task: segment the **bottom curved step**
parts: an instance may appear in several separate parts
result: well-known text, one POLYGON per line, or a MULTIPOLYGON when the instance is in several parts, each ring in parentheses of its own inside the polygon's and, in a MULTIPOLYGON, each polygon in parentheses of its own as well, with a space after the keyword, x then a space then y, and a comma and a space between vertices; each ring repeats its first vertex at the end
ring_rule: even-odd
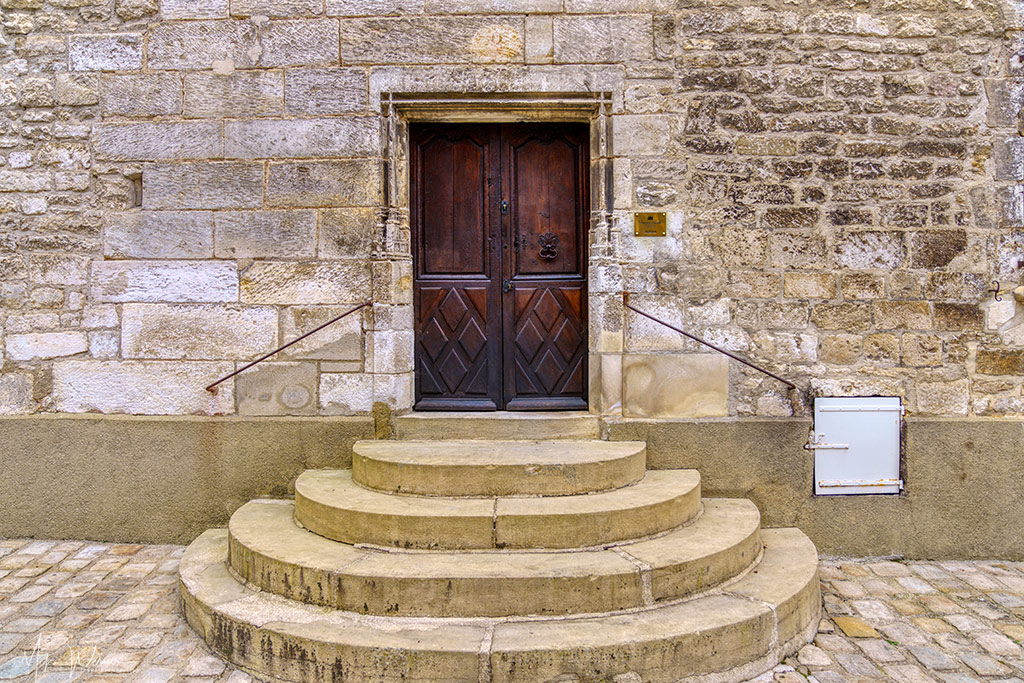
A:
POLYGON ((262 675, 292 681, 466 682, 541 683, 569 673, 589 683, 632 672, 648 683, 707 678, 719 682, 743 680, 770 668, 814 636, 820 608, 816 550, 810 540, 796 529, 763 529, 764 558, 751 572, 716 592, 682 602, 660 603, 631 612, 561 618, 520 619, 373 617, 295 602, 242 584, 227 570, 227 531, 222 529, 207 531, 189 546, 181 560, 180 589, 186 618, 212 648, 237 665, 262 675))

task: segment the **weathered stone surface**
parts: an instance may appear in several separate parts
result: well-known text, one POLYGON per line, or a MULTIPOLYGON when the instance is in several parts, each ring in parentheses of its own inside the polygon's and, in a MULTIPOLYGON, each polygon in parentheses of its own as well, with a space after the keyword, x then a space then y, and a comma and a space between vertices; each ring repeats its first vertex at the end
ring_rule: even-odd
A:
POLYGON ((312 258, 316 252, 317 235, 316 214, 312 211, 225 211, 215 213, 214 225, 215 256, 219 258, 312 258))
POLYGON ((276 308, 263 306, 228 307, 212 304, 126 304, 122 307, 121 350, 123 358, 178 360, 208 360, 229 359, 248 361, 272 350, 278 343, 278 318, 276 308))
POLYGON ((254 367, 236 378, 236 389, 238 413, 244 415, 301 415, 316 414, 319 406, 318 397, 318 371, 315 363, 299 363, 267 362, 254 367))
POLYGON ((364 259, 369 257, 372 253, 377 221, 375 209, 366 208, 346 208, 342 209, 323 210, 319 212, 318 251, 320 259, 364 259))
POLYGON ((224 125, 225 157, 230 158, 317 157, 348 156, 370 156, 378 153, 379 124, 375 117, 348 118, 226 121, 224 125))
POLYGON ((554 54, 553 21, 550 16, 527 16, 525 24, 525 35, 524 39, 525 49, 525 61, 529 64, 552 64, 554 54))
POLYGON ((1024 79, 1017 78, 1009 79, 985 79, 985 88, 988 98, 988 107, 987 111, 989 126, 1018 128, 1018 116, 1024 104, 1024 79))
POLYGON ((625 115, 616 118, 616 153, 625 156, 662 156, 668 144, 669 138, 669 119, 663 116, 633 115, 625 115))
POLYGON ((7 171, 0 171, 0 192, 38 192, 52 189, 53 178, 49 173, 39 172, 7 171))
POLYGON ((137 19, 154 14, 159 10, 158 0, 116 0, 115 5, 115 10, 118 16, 127 21, 137 19))
POLYGON ((231 16, 243 16, 258 15, 272 17, 312 16, 322 13, 324 8, 324 0, 231 0, 230 10, 231 16))
POLYGON ((743 136, 736 141, 736 151, 741 154, 760 156, 794 156, 797 152, 797 144, 794 138, 764 137, 755 137, 743 136))
POLYGON ((950 382, 939 382, 919 381, 916 385, 916 411, 921 414, 940 415, 967 415, 970 399, 969 380, 963 379, 950 382))
POLYGON ((915 367, 938 366, 943 363, 943 343, 941 338, 935 335, 929 334, 908 333, 903 335, 901 339, 902 351, 902 358, 905 365, 915 367))
POLYGON ((161 0, 162 17, 166 19, 208 19, 225 18, 228 14, 228 0, 161 0))
POLYGON ((154 123, 146 122, 125 124, 98 124, 94 130, 96 155, 103 158, 122 160, 176 160, 217 158, 223 156, 221 125, 216 122, 192 122, 154 123))
POLYGON ((213 163, 198 162, 178 164, 157 164, 147 169, 143 174, 143 207, 147 209, 229 209, 256 208, 262 204, 264 168, 262 164, 237 162, 213 163))
POLYGON ((523 36, 523 19, 513 17, 455 17, 414 19, 402 18, 344 19, 340 21, 341 61, 347 64, 372 63, 398 63, 441 64, 522 62, 524 53, 523 36))
POLYGON ((241 277, 241 301, 248 303, 289 304, 333 304, 339 301, 363 301, 370 295, 370 272, 367 262, 347 261, 336 261, 327 263, 279 262, 258 262, 249 267, 241 277))
POLYGON ((261 43, 263 50, 260 60, 262 66, 304 66, 324 64, 337 64, 339 60, 339 32, 338 21, 333 19, 311 19, 309 20, 281 20, 268 22, 263 30, 261 43))
POLYGON ((50 332, 19 334, 8 334, 5 339, 6 353, 7 357, 16 361, 24 361, 56 358, 76 355, 89 349, 85 333, 76 332, 50 332))
POLYGON ((230 383, 221 384, 217 394, 208 393, 203 387, 234 370, 233 362, 116 361, 58 361, 53 364, 54 407, 63 412, 77 413, 86 412, 140 414, 228 414, 234 411, 233 388, 230 383))
POLYGON ((116 258, 172 259, 177 258, 211 258, 213 254, 213 214, 208 211, 144 211, 119 212, 105 215, 103 251, 105 256, 116 258))
POLYGON ((74 286, 86 284, 88 277, 90 257, 67 254, 35 254, 30 257, 29 266, 29 276, 33 282, 43 284, 57 286, 74 286))
POLYGON ((836 246, 836 259, 840 266, 857 269, 880 268, 896 268, 903 264, 906 254, 906 250, 903 234, 898 232, 864 231, 855 231, 844 234, 836 246))
POLYGON ((99 302, 230 302, 238 300, 238 276, 236 264, 216 261, 97 261, 92 264, 90 298, 99 302))
POLYGON ((932 325, 931 318, 931 308, 929 302, 923 301, 877 301, 874 305, 874 323, 880 329, 931 329, 932 325))
POLYGON ((0 374, 0 415, 30 414, 34 410, 33 392, 33 384, 32 375, 25 373, 11 373, 0 374))
POLYGON ((184 80, 184 113, 185 117, 210 118, 230 117, 239 118, 279 115, 283 112, 284 89, 284 75, 279 71, 246 70, 224 75, 213 73, 186 73, 184 80))
POLYGON ((728 361, 724 356, 708 354, 641 355, 629 354, 623 356, 623 413, 631 417, 706 417, 726 415, 728 391, 728 361))
POLYGON ((152 69, 211 69, 217 62, 228 63, 234 68, 244 68, 256 66, 260 53, 257 24, 248 21, 239 20, 235 21, 215 21, 166 23, 155 26, 150 35, 148 45, 148 66, 152 69))
POLYGON ((553 28, 554 58, 555 63, 581 63, 624 62, 650 59, 652 55, 652 23, 649 16, 555 16, 553 28))
POLYGON ((127 33, 125 34, 80 34, 69 37, 69 63, 71 71, 103 71, 136 70, 142 68, 142 49, 143 43, 141 34, 127 33))
MULTIPOLYGON (((281 358, 310 360, 362 362, 364 346, 362 328, 363 312, 356 312, 341 319, 282 352, 281 358)), ((307 333, 349 310, 360 302, 356 301, 350 305, 322 306, 305 306, 289 307, 282 310, 281 317, 282 340, 287 342, 307 333)))
POLYGON ((785 273, 783 294, 787 297, 808 299, 812 298, 829 299, 835 295, 836 289, 836 279, 834 275, 827 273, 794 273, 785 273))
POLYGON ((993 150, 994 172, 996 180, 1013 180, 1020 181, 1024 180, 1024 138, 1015 136, 1010 138, 996 139, 993 150))
POLYGON ((351 373, 321 373, 320 378, 319 394, 320 406, 324 414, 335 415, 349 415, 368 412, 372 406, 374 398, 372 375, 351 373))
POLYGON ((181 77, 176 74, 104 74, 100 80, 102 95, 101 100, 103 113, 134 117, 177 114, 182 111, 181 77))
POLYGON ((984 375, 1024 375, 1024 351, 993 348, 979 348, 977 352, 977 372, 984 375))
POLYGON ((268 168, 266 192, 266 201, 269 206, 314 207, 369 206, 378 204, 380 182, 379 163, 372 160, 309 161, 284 163, 271 163, 268 168))
POLYGON ((91 74, 64 73, 56 75, 56 85, 55 92, 57 104, 73 106, 82 106, 93 105, 98 102, 99 94, 96 76, 91 74))
POLYGON ((965 230, 931 230, 913 233, 911 240, 911 267, 918 268, 939 268, 947 266, 957 257, 965 253, 967 249, 967 235, 965 230))
POLYGON ((329 115, 361 112, 367 109, 367 77, 364 70, 351 68, 299 68, 285 71, 286 97, 285 106, 287 113, 294 114, 329 115))

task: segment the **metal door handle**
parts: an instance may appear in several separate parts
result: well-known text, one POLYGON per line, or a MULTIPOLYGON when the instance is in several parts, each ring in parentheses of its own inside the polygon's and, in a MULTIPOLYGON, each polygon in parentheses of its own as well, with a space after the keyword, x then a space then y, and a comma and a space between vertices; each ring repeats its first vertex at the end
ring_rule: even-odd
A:
POLYGON ((507 279, 503 280, 502 287, 502 291, 507 293, 514 289, 514 283, 507 279))

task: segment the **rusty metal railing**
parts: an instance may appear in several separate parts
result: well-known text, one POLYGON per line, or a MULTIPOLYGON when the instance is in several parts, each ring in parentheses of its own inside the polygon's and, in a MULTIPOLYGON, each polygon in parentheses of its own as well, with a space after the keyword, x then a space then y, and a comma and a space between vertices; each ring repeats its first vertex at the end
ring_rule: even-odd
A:
POLYGON ((698 343, 708 347, 726 356, 758 371, 779 381, 786 385, 792 389, 797 389, 796 385, 789 381, 753 363, 738 355, 717 346, 668 323, 638 309, 629 304, 630 292, 623 292, 623 301, 624 307, 642 316, 660 324, 698 343))
POLYGON ((369 300, 324 323, 306 333, 251 362, 239 369, 221 378, 204 388, 215 395, 218 391, 217 386, 223 382, 234 377, 285 349, 308 337, 322 329, 363 308, 372 305, 372 301, 369 300))

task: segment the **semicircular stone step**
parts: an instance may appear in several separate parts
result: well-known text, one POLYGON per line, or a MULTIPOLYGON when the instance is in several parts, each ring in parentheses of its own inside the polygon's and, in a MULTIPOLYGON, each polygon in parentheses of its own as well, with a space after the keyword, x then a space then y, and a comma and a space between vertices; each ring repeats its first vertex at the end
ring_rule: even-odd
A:
POLYGON ((633 484, 644 476, 646 468, 646 444, 642 442, 574 441, 407 441, 379 440, 357 442, 353 447, 352 475, 356 482, 369 488, 390 492, 439 496, 471 496, 568 495, 608 490, 633 484))
POLYGON ((604 612, 642 606, 649 599, 677 598, 708 589, 739 574, 756 559, 761 549, 759 512, 754 504, 744 499, 708 499, 703 513, 694 523, 650 540, 607 549, 573 552, 502 551, 482 552, 384 552, 332 541, 298 527, 292 519, 293 505, 285 500, 252 501, 235 512, 229 526, 229 563, 239 576, 261 589, 303 602, 362 613, 394 616, 487 617, 604 612), (650 583, 654 591, 645 598, 644 583, 650 583))
POLYGON ((633 486, 598 493, 555 497, 516 498, 470 498, 422 497, 388 494, 363 488, 353 482, 350 470, 306 470, 295 482, 295 517, 300 524, 314 533, 342 542, 406 548, 439 549, 540 548, 565 548, 595 546, 656 534, 684 524, 698 514, 700 506, 700 475, 694 470, 652 470, 633 486))
POLYGON ((516 683, 551 680, 560 675, 588 680, 607 680, 630 673, 646 683, 667 683, 688 677, 712 674, 719 683, 742 681, 766 671, 814 637, 820 610, 816 551, 809 539, 796 529, 764 530, 765 551, 757 568, 719 591, 683 602, 660 603, 638 611, 582 617, 499 621, 366 616, 300 603, 241 584, 227 569, 227 531, 214 529, 203 534, 187 548, 180 563, 180 587, 186 619, 214 650, 237 665, 264 676, 291 681, 358 680, 415 683, 516 683))

